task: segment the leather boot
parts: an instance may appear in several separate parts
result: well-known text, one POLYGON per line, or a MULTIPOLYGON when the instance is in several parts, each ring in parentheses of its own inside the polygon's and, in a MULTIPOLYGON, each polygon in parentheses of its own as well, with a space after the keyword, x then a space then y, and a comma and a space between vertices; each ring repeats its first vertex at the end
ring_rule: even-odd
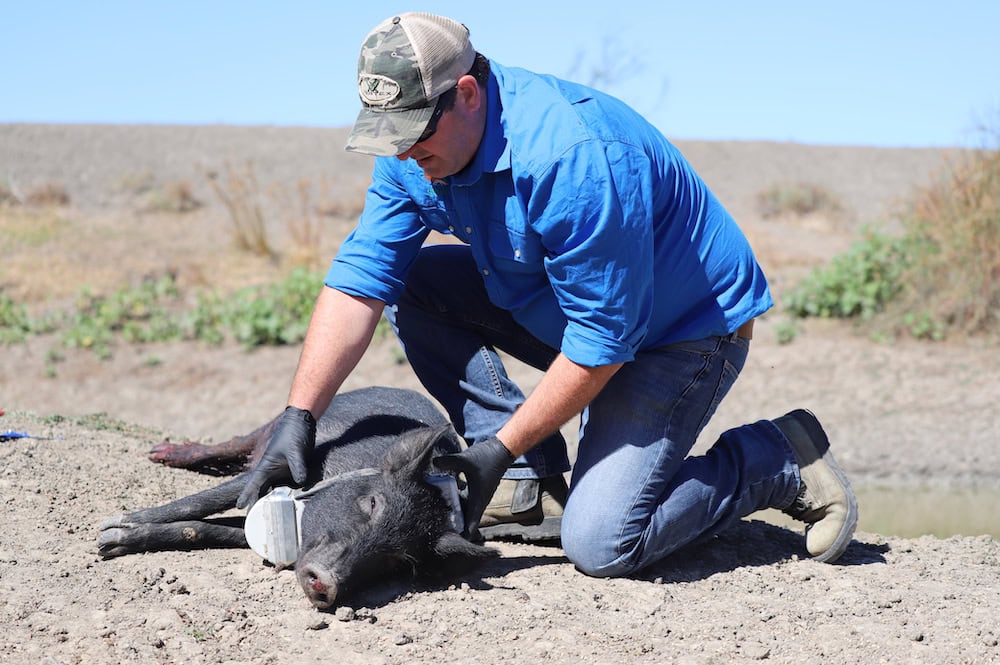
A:
POLYGON ((480 523, 479 531, 486 540, 520 540, 528 542, 558 540, 560 536, 561 518, 568 493, 568 488, 562 474, 541 479, 502 480, 486 509, 480 523))
POLYGON ((806 548, 814 559, 821 562, 832 562, 842 555, 851 541, 858 519, 857 500, 845 473, 830 453, 828 439, 821 425, 811 412, 799 408, 773 421, 782 432, 790 444, 799 467, 801 483, 798 495, 793 503, 782 511, 795 519, 806 522, 806 548))

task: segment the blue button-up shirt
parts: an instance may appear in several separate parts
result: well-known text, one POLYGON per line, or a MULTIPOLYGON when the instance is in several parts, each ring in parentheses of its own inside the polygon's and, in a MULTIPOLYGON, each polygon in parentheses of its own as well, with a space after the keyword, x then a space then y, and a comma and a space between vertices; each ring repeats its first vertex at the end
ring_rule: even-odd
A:
POLYGON ((406 272, 431 230, 453 235, 469 245, 493 304, 508 310, 530 332, 578 364, 593 366, 630 361, 639 350, 730 332, 773 306, 767 283, 740 228, 676 148, 661 133, 621 101, 586 87, 491 62, 485 133, 473 160, 459 173, 431 185, 413 159, 377 158, 363 213, 354 232, 345 240, 324 281, 327 285, 350 294, 394 303, 403 288, 406 272))

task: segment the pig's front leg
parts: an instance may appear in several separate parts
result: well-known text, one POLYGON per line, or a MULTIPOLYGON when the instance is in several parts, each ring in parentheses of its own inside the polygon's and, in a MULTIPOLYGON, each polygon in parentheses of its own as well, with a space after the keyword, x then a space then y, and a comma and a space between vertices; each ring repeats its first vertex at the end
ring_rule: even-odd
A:
POLYGON ((103 527, 98 538, 98 554, 105 559, 135 553, 158 551, 173 551, 212 548, 244 548, 248 547, 242 526, 218 522, 196 521, 181 521, 164 524, 119 522, 116 526, 103 527))
POLYGON ((138 510, 109 517, 99 525, 102 530, 124 523, 152 523, 159 524, 203 518, 234 508, 238 497, 246 483, 249 474, 243 474, 219 485, 173 501, 162 505, 138 510))
POLYGON ((246 543, 242 526, 243 516, 206 522, 203 518, 234 508, 236 500, 245 485, 247 476, 243 474, 220 485, 162 505, 113 516, 106 519, 99 525, 98 552, 102 557, 109 558, 135 552, 162 550, 182 550, 212 547, 245 547, 246 543))

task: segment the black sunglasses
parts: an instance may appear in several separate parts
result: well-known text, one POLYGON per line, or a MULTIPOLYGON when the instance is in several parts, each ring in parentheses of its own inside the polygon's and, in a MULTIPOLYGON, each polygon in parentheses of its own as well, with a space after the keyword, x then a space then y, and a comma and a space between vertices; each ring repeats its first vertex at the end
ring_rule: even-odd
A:
POLYGON ((441 117, 446 111, 452 107, 457 94, 457 85, 439 96, 433 112, 423 132, 415 143, 419 143, 428 140, 436 133, 438 123, 441 117))

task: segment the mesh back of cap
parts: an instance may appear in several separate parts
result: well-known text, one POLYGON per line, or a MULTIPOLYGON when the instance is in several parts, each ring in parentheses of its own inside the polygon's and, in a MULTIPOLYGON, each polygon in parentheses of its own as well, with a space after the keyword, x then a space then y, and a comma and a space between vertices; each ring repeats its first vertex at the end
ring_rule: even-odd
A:
POLYGON ((461 76, 467 73, 472 66, 476 53, 469 40, 468 31, 464 25, 448 18, 426 13, 409 13, 401 15, 401 23, 409 38, 418 62, 425 92, 428 99, 434 98, 451 88, 461 76))

